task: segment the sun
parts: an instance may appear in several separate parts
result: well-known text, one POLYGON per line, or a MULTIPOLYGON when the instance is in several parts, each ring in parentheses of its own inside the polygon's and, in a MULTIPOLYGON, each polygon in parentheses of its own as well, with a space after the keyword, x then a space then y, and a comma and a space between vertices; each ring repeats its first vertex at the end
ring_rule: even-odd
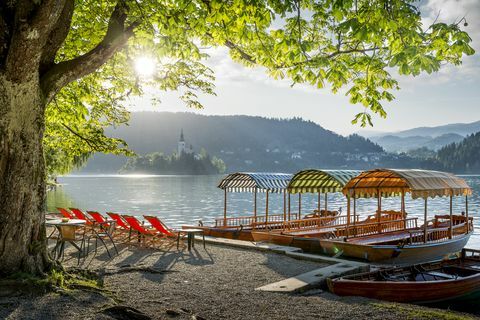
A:
POLYGON ((134 62, 136 72, 139 76, 148 77, 152 77, 155 72, 156 66, 156 62, 153 58, 143 56, 145 57, 139 57, 135 59, 135 64, 134 62))

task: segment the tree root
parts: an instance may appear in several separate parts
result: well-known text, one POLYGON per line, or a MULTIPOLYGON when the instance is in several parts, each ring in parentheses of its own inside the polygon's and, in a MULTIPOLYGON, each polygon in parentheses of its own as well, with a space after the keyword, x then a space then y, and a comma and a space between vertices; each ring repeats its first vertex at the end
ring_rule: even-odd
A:
POLYGON ((172 270, 168 270, 158 269, 150 267, 140 266, 127 266, 125 267, 121 267, 117 269, 103 269, 101 272, 102 275, 110 275, 123 273, 136 272, 144 272, 154 274, 163 274, 177 272, 179 271, 172 270))
POLYGON ((99 312, 105 314, 119 320, 149 320, 153 319, 151 317, 136 309, 131 307, 120 305, 116 305, 107 308, 99 312))

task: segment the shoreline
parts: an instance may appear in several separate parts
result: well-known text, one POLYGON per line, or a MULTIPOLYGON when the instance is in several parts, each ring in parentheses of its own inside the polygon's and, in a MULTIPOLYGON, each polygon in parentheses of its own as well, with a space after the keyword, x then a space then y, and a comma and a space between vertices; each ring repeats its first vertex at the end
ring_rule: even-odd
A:
MULTIPOLYGON (((97 293, 86 291, 72 291, 67 294, 49 293, 41 295, 0 296, 0 318, 13 319, 49 319, 59 317, 58 311, 62 310, 61 319, 116 319, 102 310, 110 306, 120 305, 135 308, 152 319, 335 319, 404 319, 408 318, 423 319, 475 319, 475 315, 405 304, 396 304, 357 297, 339 297, 317 288, 297 293, 282 293, 259 291, 255 288, 319 268, 327 264, 297 259, 273 252, 238 248, 208 243, 205 249, 199 243, 190 253, 185 249, 177 251, 175 246, 169 249, 156 250, 119 245, 120 254, 110 260, 105 250, 101 246, 95 258, 92 253, 78 267, 93 270, 103 270, 104 289, 114 292, 111 299, 97 293), (146 271, 110 272, 130 267, 152 268, 165 271, 157 274, 146 271)), ((76 254, 69 245, 64 262, 65 266, 76 267, 76 254)))

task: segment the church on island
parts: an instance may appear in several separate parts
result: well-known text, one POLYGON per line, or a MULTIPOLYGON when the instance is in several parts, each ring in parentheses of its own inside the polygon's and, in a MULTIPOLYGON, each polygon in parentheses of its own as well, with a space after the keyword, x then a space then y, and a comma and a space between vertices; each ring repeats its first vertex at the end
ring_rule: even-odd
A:
POLYGON ((180 156, 183 154, 193 154, 193 146, 190 144, 187 148, 186 140, 185 142, 184 136, 183 129, 181 129, 180 140, 179 138, 177 149, 177 155, 180 156))

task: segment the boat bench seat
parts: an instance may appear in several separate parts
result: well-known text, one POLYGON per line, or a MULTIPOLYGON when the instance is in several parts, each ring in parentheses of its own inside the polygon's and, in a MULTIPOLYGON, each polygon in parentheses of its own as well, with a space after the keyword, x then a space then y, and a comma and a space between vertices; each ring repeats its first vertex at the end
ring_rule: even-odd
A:
POLYGON ((387 242, 398 240, 405 240, 410 238, 410 234, 405 231, 401 231, 399 232, 385 233, 381 235, 377 234, 368 237, 350 238, 349 237, 348 242, 349 242, 360 244, 366 244, 364 245, 373 244, 387 242))
POLYGON ((435 278, 450 279, 456 279, 457 277, 457 276, 449 274, 443 273, 444 272, 431 271, 427 271, 429 272, 425 272, 425 274, 432 276, 435 278))
POLYGON ((338 229, 334 228, 327 228, 323 229, 324 228, 320 229, 303 230, 288 232, 283 232, 282 234, 295 236, 296 235, 307 235, 316 234, 331 233, 336 231, 338 229))

